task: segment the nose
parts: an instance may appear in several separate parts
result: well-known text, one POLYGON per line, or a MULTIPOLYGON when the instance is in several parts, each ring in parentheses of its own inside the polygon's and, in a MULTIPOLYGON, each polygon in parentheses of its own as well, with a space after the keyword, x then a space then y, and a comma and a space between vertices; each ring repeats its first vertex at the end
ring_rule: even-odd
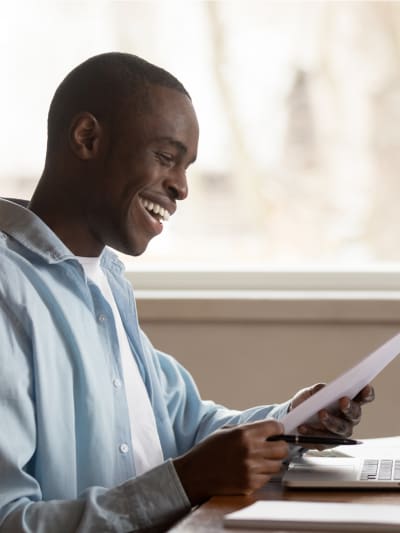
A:
POLYGON ((188 186, 187 182, 186 173, 184 169, 182 169, 173 173, 165 179, 165 185, 171 197, 175 200, 184 200, 188 195, 188 186))

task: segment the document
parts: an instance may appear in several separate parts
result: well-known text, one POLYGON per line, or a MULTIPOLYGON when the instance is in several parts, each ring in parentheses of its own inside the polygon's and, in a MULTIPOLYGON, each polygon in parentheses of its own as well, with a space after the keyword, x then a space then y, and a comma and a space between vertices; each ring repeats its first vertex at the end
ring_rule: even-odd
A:
POLYGON ((363 387, 372 381, 400 352, 400 334, 397 334, 376 350, 364 358, 357 364, 345 372, 302 403, 296 407, 280 420, 283 424, 285 428, 285 433, 293 433, 299 425, 311 421, 318 411, 325 408, 331 410, 337 408, 337 401, 341 398, 345 396, 353 398, 361 391, 363 387))
POLYGON ((325 531, 333 530, 365 532, 400 532, 400 507, 396 505, 384 504, 363 504, 323 502, 279 501, 269 500, 267 501, 259 501, 238 511, 225 515, 224 520, 224 527, 231 528, 279 529, 291 530, 292 529, 310 531, 323 529, 325 531))

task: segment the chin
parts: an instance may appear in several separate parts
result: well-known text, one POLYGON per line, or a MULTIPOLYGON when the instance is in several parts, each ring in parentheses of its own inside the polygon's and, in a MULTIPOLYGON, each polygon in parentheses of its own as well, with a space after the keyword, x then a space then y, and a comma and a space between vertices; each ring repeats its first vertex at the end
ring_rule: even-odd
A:
POLYGON ((126 255, 132 256, 136 257, 142 255, 146 250, 150 241, 151 241, 151 237, 145 234, 132 234, 132 232, 125 232, 123 235, 121 231, 119 240, 114 240, 114 244, 108 243, 111 247, 126 255))
POLYGON ((119 250, 120 251, 127 255, 136 257, 141 255, 146 251, 148 244, 148 242, 144 243, 128 243, 119 250))

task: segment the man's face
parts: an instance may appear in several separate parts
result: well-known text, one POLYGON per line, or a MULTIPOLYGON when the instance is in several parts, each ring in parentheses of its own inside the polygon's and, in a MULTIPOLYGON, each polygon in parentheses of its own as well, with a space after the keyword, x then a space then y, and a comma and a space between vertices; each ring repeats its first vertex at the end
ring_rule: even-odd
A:
POLYGON ((115 128, 117 138, 112 141, 99 173, 99 180, 92 191, 91 210, 89 217, 90 230, 96 241, 130 255, 138 255, 144 252, 150 240, 162 232, 163 224, 176 210, 176 200, 184 200, 188 194, 186 175, 187 168, 196 159, 198 139, 198 124, 194 110, 189 98, 176 90, 154 85, 150 89, 150 106, 148 110, 140 113, 135 112, 132 107, 127 106, 120 115, 121 119, 115 128))

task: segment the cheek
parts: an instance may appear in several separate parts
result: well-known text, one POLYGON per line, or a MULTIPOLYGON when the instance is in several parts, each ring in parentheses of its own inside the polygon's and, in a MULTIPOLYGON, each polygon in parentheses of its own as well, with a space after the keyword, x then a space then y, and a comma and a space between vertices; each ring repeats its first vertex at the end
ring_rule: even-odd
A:
POLYGON ((143 215, 144 217, 143 207, 140 200, 140 195, 136 192, 131 191, 131 193, 128 198, 129 198, 128 202, 125 204, 123 209, 120 214, 120 218, 121 224, 129 234, 131 238, 134 237, 137 232, 141 227, 143 223, 143 215))
POLYGON ((141 191, 158 182, 160 178, 160 173, 154 168, 136 168, 132 171, 125 174, 119 183, 123 184, 120 188, 120 192, 123 198, 128 198, 132 200, 134 197, 140 195, 141 191))

